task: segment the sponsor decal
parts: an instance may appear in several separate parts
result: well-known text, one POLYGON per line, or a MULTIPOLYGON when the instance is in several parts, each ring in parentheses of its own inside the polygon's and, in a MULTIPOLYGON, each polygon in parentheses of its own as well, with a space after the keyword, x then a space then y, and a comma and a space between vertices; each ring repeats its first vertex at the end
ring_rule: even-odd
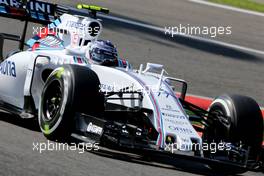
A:
POLYGON ((174 131, 176 131, 180 133, 187 134, 193 134, 193 131, 192 130, 187 128, 174 126, 170 125, 169 128, 170 129, 174 131))
POLYGON ((179 125, 188 125, 188 122, 176 120, 172 119, 164 118, 164 121, 172 124, 179 125))
POLYGON ((87 132, 90 132, 96 134, 101 135, 103 129, 100 127, 95 125, 91 122, 90 122, 87 128, 87 132))
POLYGON ((168 91, 164 90, 162 91, 164 92, 160 92, 159 90, 158 95, 158 96, 165 95, 166 99, 167 98, 171 95, 170 94, 168 91))
POLYGON ((30 6, 30 10, 33 11, 41 12, 51 14, 49 13, 53 13, 54 9, 52 9, 51 5, 47 3, 38 1, 31 1, 29 5, 30 6))
POLYGON ((185 120, 186 119, 185 116, 181 115, 178 115, 167 113, 162 112, 162 115, 166 117, 170 117, 176 119, 180 119, 185 120))
MULTIPOLYGON (((50 14, 54 12, 54 7, 50 4, 45 2, 37 1, 30 1, 30 3, 29 3, 27 8, 31 10, 29 11, 32 11, 46 13, 50 14)), ((4 5, 9 6, 17 8, 22 8, 22 3, 20 1, 16 0, 0 0, 0 4, 6 4, 4 5)))
POLYGON ((4 4, 8 6, 19 8, 21 7, 21 3, 19 1, 15 0, 0 0, 0 4, 4 4))
POLYGON ((81 64, 88 64, 88 62, 86 58, 85 57, 73 56, 73 59, 74 63, 81 64))
POLYGON ((161 107, 162 111, 163 110, 174 112, 181 112, 179 110, 173 109, 174 108, 170 105, 165 105, 165 107, 161 107))
POLYGON ((13 77, 16 77, 16 69, 15 62, 9 61, 5 60, 7 61, 3 61, 0 65, 0 74, 13 77))
POLYGON ((172 110, 172 106, 170 105, 165 105, 166 109, 172 110))

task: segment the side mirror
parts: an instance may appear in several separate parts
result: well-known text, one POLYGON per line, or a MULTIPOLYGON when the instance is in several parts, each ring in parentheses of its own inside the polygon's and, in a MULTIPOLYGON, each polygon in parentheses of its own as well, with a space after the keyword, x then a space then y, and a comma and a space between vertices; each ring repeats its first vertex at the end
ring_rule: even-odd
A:
POLYGON ((188 88, 187 84, 188 83, 184 80, 176 78, 171 77, 167 77, 163 80, 169 82, 173 82, 180 83, 181 85, 180 97, 183 101, 184 100, 187 92, 187 86, 188 88))

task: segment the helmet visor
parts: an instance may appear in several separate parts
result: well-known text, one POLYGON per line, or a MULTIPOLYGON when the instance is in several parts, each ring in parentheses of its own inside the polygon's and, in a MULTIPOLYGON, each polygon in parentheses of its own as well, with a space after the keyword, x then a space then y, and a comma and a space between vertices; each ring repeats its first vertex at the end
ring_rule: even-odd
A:
POLYGON ((90 51, 90 55, 91 59, 97 62, 101 63, 108 60, 109 61, 115 61, 117 58, 117 53, 115 52, 111 52, 103 49, 97 48, 93 48, 91 52, 90 51))

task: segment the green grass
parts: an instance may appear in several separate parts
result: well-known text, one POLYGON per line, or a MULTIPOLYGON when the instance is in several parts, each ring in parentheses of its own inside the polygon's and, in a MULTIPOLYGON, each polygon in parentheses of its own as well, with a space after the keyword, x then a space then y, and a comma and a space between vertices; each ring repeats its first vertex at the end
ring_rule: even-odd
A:
POLYGON ((264 4, 262 3, 256 2, 252 0, 208 0, 208 1, 217 3, 226 5, 230 5, 231 6, 240 8, 250 10, 259 12, 263 12, 264 14, 264 4))

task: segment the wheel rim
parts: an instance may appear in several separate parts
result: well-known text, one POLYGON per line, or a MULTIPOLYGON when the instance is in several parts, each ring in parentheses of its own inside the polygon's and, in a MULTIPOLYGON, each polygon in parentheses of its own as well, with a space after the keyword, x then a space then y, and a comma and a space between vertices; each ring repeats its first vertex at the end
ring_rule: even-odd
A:
POLYGON ((62 87, 59 81, 58 80, 54 80, 48 87, 45 93, 43 103, 44 103, 43 106, 44 120, 46 121, 50 121, 54 119, 60 111, 62 104, 62 87))
MULTIPOLYGON (((230 137, 228 137, 228 132, 230 128, 230 122, 228 125, 226 124, 221 123, 221 126, 217 125, 218 127, 219 128, 215 128, 214 133, 214 137, 219 138, 219 136, 221 140, 226 140, 230 137)), ((211 113, 213 113, 217 116, 221 116, 226 114, 224 113, 220 110, 216 110, 211 113)), ((221 118, 224 119, 227 121, 229 121, 229 119, 221 118)))
POLYGON ((204 137, 208 140, 209 138, 209 142, 211 140, 216 140, 216 141, 220 140, 221 141, 225 140, 229 140, 229 131, 231 126, 231 122, 229 118, 223 116, 226 116, 226 114, 222 108, 218 106, 210 110, 210 113, 214 115, 214 116, 218 116, 222 122, 213 121, 213 126, 208 129, 209 131, 206 132, 204 137))

